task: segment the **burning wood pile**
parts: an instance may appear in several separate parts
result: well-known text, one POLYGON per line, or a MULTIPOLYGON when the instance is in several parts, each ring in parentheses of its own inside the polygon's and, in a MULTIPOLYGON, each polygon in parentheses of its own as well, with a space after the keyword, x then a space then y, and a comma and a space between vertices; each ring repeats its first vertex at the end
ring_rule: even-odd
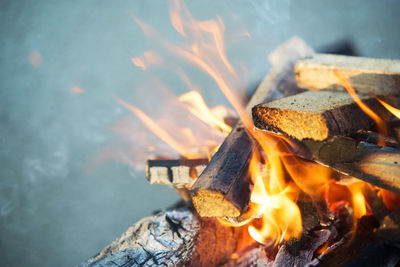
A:
POLYGON ((400 153, 399 149, 400 111, 394 107, 400 107, 400 61, 333 55, 315 54, 297 37, 275 50, 270 59, 280 64, 273 66, 245 108, 238 112, 240 117, 225 140, 211 158, 191 158, 147 160, 146 176, 150 183, 165 184, 175 187, 184 200, 177 206, 144 219, 132 227, 122 236, 81 266, 185 265, 204 266, 222 265, 227 266, 340 266, 344 265, 393 266, 400 261, 400 153))

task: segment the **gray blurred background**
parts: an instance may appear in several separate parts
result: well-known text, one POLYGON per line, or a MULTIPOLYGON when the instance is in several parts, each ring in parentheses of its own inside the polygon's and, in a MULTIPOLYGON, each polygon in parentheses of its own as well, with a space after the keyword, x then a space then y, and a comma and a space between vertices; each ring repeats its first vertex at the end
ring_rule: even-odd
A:
MULTIPOLYGON (((157 49, 157 44, 144 35, 131 16, 132 14, 153 27, 171 42, 179 44, 182 40, 169 23, 168 1, 116 1, 94 0, 78 1, 27 0, 11 1, 3 0, 0 4, 0 86, 0 266, 73 266, 93 255, 122 233, 134 222, 158 209, 165 208, 178 200, 178 195, 170 188, 148 184, 144 177, 144 171, 121 162, 130 154, 118 153, 118 146, 130 139, 130 145, 135 143, 135 136, 121 138, 111 127, 122 119, 133 117, 114 100, 118 97, 143 108, 150 102, 148 90, 150 77, 132 64, 131 58, 141 56, 145 50, 157 49), (109 146, 117 151, 111 160, 96 160, 109 146)), ((215 1, 186 1, 194 18, 202 20, 221 17, 225 24, 227 53, 234 65, 246 66, 246 90, 252 90, 264 76, 269 67, 267 56, 274 48, 294 35, 300 36, 316 50, 328 49, 334 43, 348 39, 360 56, 400 59, 400 0, 340 0, 332 1, 310 0, 237 0, 215 1), (241 36, 242 31, 248 31, 251 38, 241 36)), ((187 70, 188 74, 202 89, 206 101, 212 106, 226 102, 214 83, 201 71, 186 65, 168 54, 160 52, 163 58, 187 70)), ((163 69, 152 72, 177 95, 186 91, 176 77, 163 69)), ((144 126, 133 119, 134 130, 144 126)), ((141 155, 136 161, 144 163, 146 159, 141 155)))

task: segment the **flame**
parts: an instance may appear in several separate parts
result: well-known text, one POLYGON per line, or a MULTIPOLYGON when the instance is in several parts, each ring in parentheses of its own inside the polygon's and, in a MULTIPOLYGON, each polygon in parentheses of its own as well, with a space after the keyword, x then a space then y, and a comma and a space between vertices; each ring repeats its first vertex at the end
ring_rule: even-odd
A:
MULTIPOLYGON (((170 6, 170 17, 173 28, 184 38, 185 45, 178 46, 162 39, 156 31, 135 17, 133 18, 145 33, 161 43, 166 49, 174 55, 197 67, 210 76, 236 111, 244 125, 247 132, 258 148, 254 150, 249 163, 249 174, 254 185, 251 196, 250 210, 246 220, 236 226, 247 227, 249 235, 257 242, 274 246, 282 241, 300 237, 302 233, 302 215, 297 202, 302 201, 326 201, 328 207, 333 210, 340 203, 346 203, 354 209, 354 219, 367 214, 367 204, 363 195, 362 182, 346 185, 340 185, 332 182, 330 169, 319 164, 302 160, 292 154, 291 149, 295 145, 287 138, 275 136, 255 130, 251 119, 243 106, 239 96, 243 87, 237 72, 226 56, 224 37, 225 25, 219 16, 216 20, 198 21, 193 18, 185 5, 178 0, 172 0, 170 6)), ((177 102, 188 111, 188 115, 192 115, 200 121, 213 129, 217 129, 226 135, 232 128, 226 124, 223 119, 228 114, 226 108, 218 107, 212 109, 208 107, 198 91, 194 89, 190 80, 184 72, 177 70, 177 74, 191 90, 177 98, 177 102)), ((180 139, 173 136, 170 129, 174 131, 186 131, 188 136, 194 136, 188 128, 182 129, 172 126, 164 128, 138 108, 117 98, 119 103, 134 114, 157 136, 184 157, 193 158, 205 156, 192 144, 186 144, 180 139)), ((361 101, 347 80, 341 78, 341 83, 364 111, 375 120, 378 126, 384 130, 385 126, 381 119, 361 101)), ((161 58, 154 52, 147 51, 142 57, 132 58, 133 64, 145 70, 151 66, 162 62, 161 58)), ((223 225, 233 226, 229 221, 218 218, 223 225)), ((251 36, 246 31, 245 36, 251 36)), ((206 148, 210 151, 210 145, 206 148)))
POLYGON ((400 118, 400 109, 398 109, 390 105, 382 100, 378 98, 376 99, 389 111, 395 116, 398 118, 400 118))
MULTIPOLYGON (((337 72, 335 72, 336 77, 337 76, 338 80, 338 84, 339 84, 345 88, 346 90, 354 100, 359 107, 375 122, 379 132, 383 134, 387 135, 387 126, 386 122, 382 119, 371 109, 361 100, 352 86, 349 80, 345 77, 344 77, 337 72)), ((379 145, 384 145, 383 141, 379 140, 379 145)))
POLYGON ((131 60, 134 65, 143 69, 144 71, 152 65, 162 64, 162 59, 156 52, 152 51, 145 51, 142 58, 136 57, 137 58, 132 58, 131 60))
POLYGON ((184 94, 177 99, 183 103, 187 104, 187 109, 194 115, 202 121, 216 128, 221 129, 222 132, 228 133, 231 131, 231 127, 223 122, 224 118, 228 115, 225 109, 220 106, 215 109, 209 109, 200 93, 196 91, 191 91, 184 94))
POLYGON ((290 153, 288 144, 283 139, 266 134, 261 134, 256 131, 252 131, 252 134, 255 138, 261 149, 261 153, 254 153, 250 162, 250 172, 254 185, 251 197, 251 202, 256 203, 259 208, 256 212, 262 216, 262 223, 260 227, 250 225, 248 229, 251 236, 258 242, 270 245, 276 245, 283 240, 288 240, 292 238, 299 238, 302 232, 302 222, 300 210, 296 202, 299 195, 303 192, 309 195, 313 199, 317 201, 323 200, 322 190, 323 186, 328 180, 331 173, 329 169, 318 164, 304 161, 290 153), (260 155, 264 155, 265 160, 260 159, 260 155))

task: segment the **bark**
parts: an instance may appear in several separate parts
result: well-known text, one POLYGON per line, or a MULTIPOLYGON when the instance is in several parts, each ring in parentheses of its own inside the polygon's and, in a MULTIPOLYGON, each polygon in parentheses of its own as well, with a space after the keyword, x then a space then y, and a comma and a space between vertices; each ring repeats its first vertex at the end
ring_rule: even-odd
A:
MULTIPOLYGON (((236 217, 247 211, 250 197, 250 191, 251 183, 247 176, 248 161, 253 150, 254 144, 240 121, 226 139, 212 159, 204 171, 196 181, 192 188, 193 200, 194 205, 200 216, 211 217, 236 217)), ((303 41, 297 38, 293 38, 270 55, 270 61, 275 64, 259 87, 247 106, 246 110, 250 117, 251 108, 255 105, 281 96, 300 92, 295 84, 293 72, 294 62, 301 57, 310 54, 311 50, 305 45, 303 41)))
POLYGON ((185 207, 162 211, 152 216, 144 218, 127 230, 121 237, 117 239, 95 256, 80 265, 81 267, 94 266, 179 266, 187 265, 196 266, 213 266, 228 262, 232 253, 237 249, 238 243, 243 232, 243 228, 233 228, 223 226, 214 219, 200 219, 190 210, 185 207))

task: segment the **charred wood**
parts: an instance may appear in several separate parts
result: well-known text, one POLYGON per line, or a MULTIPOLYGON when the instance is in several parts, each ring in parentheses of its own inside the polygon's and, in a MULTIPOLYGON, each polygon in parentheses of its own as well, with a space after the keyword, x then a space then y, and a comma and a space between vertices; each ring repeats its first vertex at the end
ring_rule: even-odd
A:
MULTIPOLYGON (((247 210, 250 198, 250 189, 251 183, 247 176, 248 161, 255 145, 249 136, 241 122, 239 122, 226 139, 212 159, 204 171, 196 181, 192 187, 193 201, 194 205, 200 216, 211 217, 237 217, 247 210)), ((271 100, 282 95, 287 95, 299 92, 299 88, 295 84, 293 73, 294 62, 299 58, 311 53, 311 49, 306 46, 303 41, 297 38, 293 38, 281 47, 276 50, 270 57, 270 61, 280 63, 280 65, 273 67, 258 88, 247 106, 246 111, 250 115, 252 106, 260 103, 271 100)))
POLYGON ((238 228, 232 228, 223 226, 214 219, 200 219, 190 210, 186 207, 182 207, 159 212, 152 216, 143 219, 128 229, 121 237, 117 239, 95 256, 80 265, 81 267, 93 266, 181 266, 186 264, 192 266, 213 266, 224 263, 229 261, 231 255, 236 249, 242 233, 242 229, 238 228))

